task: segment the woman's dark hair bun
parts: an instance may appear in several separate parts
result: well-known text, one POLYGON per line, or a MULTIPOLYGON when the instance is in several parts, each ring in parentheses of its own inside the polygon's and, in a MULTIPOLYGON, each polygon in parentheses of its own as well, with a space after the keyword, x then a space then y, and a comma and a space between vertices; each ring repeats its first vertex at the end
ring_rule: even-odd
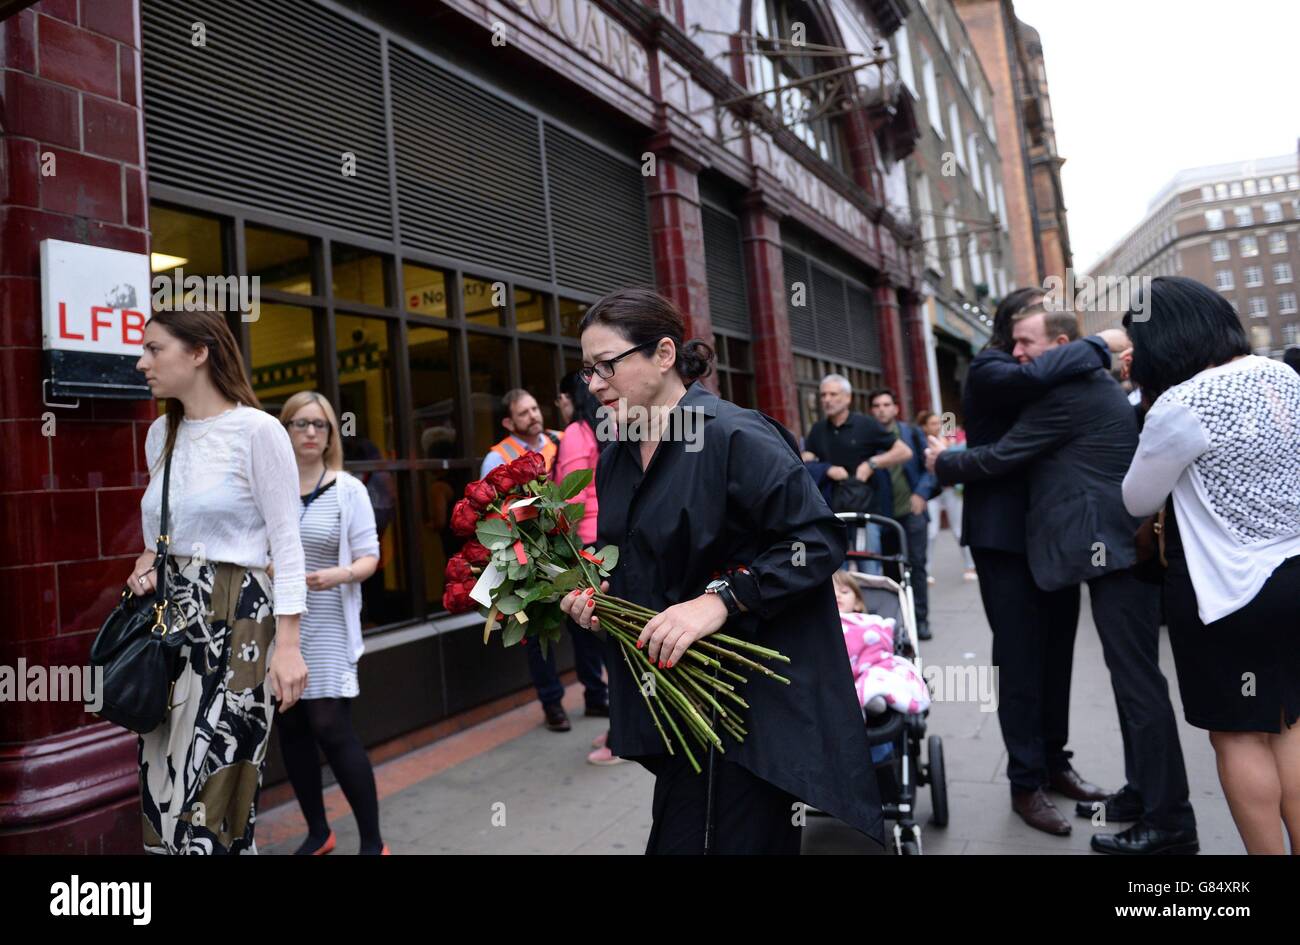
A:
POLYGON ((715 351, 710 345, 699 339, 691 339, 685 343, 678 355, 677 365, 678 371, 684 381, 690 382, 696 379, 709 376, 713 371, 713 366, 716 359, 715 351))

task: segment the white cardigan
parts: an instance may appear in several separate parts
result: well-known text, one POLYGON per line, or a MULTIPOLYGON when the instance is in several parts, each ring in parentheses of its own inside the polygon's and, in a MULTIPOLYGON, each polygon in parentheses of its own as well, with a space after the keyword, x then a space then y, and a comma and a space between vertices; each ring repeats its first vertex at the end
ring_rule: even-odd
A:
MULTIPOLYGON (((358 479, 345 471, 339 470, 336 486, 340 511, 340 536, 338 554, 338 567, 347 567, 360 558, 370 555, 379 556, 380 548, 373 509, 366 486, 358 479)), ((342 594, 347 623, 351 656, 354 662, 359 660, 364 650, 361 628, 362 595, 360 582, 346 582, 338 586, 342 594)), ((311 617, 309 611, 302 619, 305 628, 310 626, 311 617)))

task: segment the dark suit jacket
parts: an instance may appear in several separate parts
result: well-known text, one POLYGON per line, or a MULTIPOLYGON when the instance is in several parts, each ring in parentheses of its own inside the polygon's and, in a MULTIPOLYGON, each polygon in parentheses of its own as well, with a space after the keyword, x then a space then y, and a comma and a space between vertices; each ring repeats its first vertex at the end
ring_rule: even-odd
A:
MULTIPOLYGON (((963 414, 969 448, 995 443, 1013 427, 1021 408, 1063 381, 1110 364, 1110 353, 1100 337, 1090 336, 1063 346, 1054 347, 1033 361, 1020 365, 1010 353, 990 348, 978 353, 969 367, 963 391, 963 414)), ((971 483, 964 492, 962 542, 968 546, 1025 554, 1028 484, 1023 470, 1017 470, 997 479, 971 483)))
POLYGON ((1122 483, 1138 444, 1136 416, 1121 388, 1105 370, 1097 369, 1058 386, 1022 411, 1012 429, 995 444, 940 454, 935 466, 940 483, 985 481, 1028 468, 1029 496, 1026 539, 1029 563, 1036 585, 1047 591, 1064 588, 1110 572, 1131 567, 1136 562, 1134 536, 1140 521, 1127 513, 1122 500, 1122 483))

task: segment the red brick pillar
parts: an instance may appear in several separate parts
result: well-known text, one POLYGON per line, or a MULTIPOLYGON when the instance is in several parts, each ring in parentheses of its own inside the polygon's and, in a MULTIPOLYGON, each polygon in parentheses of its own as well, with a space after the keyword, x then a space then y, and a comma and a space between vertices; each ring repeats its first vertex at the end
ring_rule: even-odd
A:
POLYGON ((655 156, 654 173, 646 177, 656 283, 658 291, 676 304, 687 320, 687 335, 712 343, 713 333, 709 312, 703 229, 698 183, 698 165, 661 142, 662 136, 646 149, 655 156))
POLYGON ((886 278, 874 287, 876 311, 879 321, 882 366, 886 385, 899 393, 904 402, 899 407, 904 417, 909 416, 909 394, 904 383, 903 360, 905 356, 901 317, 896 289, 886 278))
POLYGON ((761 192, 754 191, 746 200, 741 217, 743 248, 751 322, 756 386, 759 409, 771 416, 793 431, 802 432, 791 339, 788 317, 788 290, 785 286, 779 216, 765 201, 761 192))
MULTIPOLYGON (((145 182, 138 0, 46 0, 0 21, 0 114, 6 134, 0 152, 0 463, 0 602, 8 619, 0 621, 0 666, 84 667, 94 633, 113 605, 142 543, 139 502, 146 481, 142 443, 154 410, 150 402, 82 399, 76 410, 44 405, 38 244, 52 238, 143 253, 149 248, 145 182)), ((135 736, 88 716, 79 702, 25 701, 4 704, 0 722, 0 853, 65 852, 69 853, 140 852, 135 736)))
POLYGON ((905 292, 902 296, 901 316, 909 327, 907 334, 909 343, 906 355, 909 359, 911 380, 911 407, 908 417, 914 417, 919 410, 935 410, 931 400, 929 377, 929 362, 926 349, 930 327, 926 319, 924 310, 915 296, 905 292))

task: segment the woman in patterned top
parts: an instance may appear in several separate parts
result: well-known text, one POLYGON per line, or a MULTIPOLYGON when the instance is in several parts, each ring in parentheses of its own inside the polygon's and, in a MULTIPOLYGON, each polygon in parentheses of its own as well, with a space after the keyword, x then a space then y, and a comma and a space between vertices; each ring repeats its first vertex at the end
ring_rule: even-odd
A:
POLYGON ((1190 724, 1209 730, 1220 778, 1237 828, 1249 853, 1285 853, 1284 826, 1294 854, 1300 849, 1300 627, 1300 376, 1279 362, 1251 354, 1240 319, 1226 299, 1191 279, 1165 276, 1152 280, 1143 321, 1128 313, 1123 320, 1133 339, 1131 374, 1149 407, 1137 452, 1122 486, 1128 512, 1145 517, 1165 508, 1165 607, 1185 715, 1190 724))
POLYGON ((375 517, 366 486, 343 470, 343 453, 339 428, 331 404, 317 392, 299 392, 288 399, 281 413, 297 459, 301 503, 299 527, 306 561, 307 611, 302 620, 302 651, 311 675, 300 704, 283 715, 280 731, 285 766, 310 832, 296 854, 315 855, 332 852, 337 840, 325 816, 318 745, 326 757, 356 818, 360 837, 360 854, 388 854, 380 835, 376 785, 371 764, 351 722, 351 702, 359 693, 357 663, 364 649, 361 634, 361 583, 376 571, 380 558, 375 517))

